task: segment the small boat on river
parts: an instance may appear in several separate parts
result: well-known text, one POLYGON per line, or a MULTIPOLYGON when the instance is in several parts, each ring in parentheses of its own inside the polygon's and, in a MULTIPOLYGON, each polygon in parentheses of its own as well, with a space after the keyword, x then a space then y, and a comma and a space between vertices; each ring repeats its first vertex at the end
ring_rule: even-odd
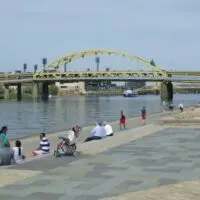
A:
POLYGON ((137 91, 128 89, 129 90, 124 91, 123 96, 126 97, 137 97, 138 96, 138 92, 137 91))

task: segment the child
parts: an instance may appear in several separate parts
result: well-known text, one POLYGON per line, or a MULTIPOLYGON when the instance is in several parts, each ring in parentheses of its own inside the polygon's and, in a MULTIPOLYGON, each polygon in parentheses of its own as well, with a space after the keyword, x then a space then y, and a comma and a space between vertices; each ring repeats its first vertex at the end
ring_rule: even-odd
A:
POLYGON ((145 125, 146 121, 146 109, 144 105, 143 108, 141 110, 141 120, 143 125, 145 125))
POLYGON ((122 130, 122 126, 121 128, 122 124, 125 130, 126 127, 126 118, 124 114, 123 110, 121 110, 121 114, 120 123, 120 130, 122 130))
POLYGON ((13 147, 14 153, 14 162, 16 163, 20 163, 24 158, 25 160, 25 156, 23 154, 23 148, 21 144, 21 141, 20 140, 16 140, 15 145, 15 147, 13 147))
POLYGON ((183 107, 184 107, 182 103, 180 103, 179 106, 180 111, 183 112, 183 107))

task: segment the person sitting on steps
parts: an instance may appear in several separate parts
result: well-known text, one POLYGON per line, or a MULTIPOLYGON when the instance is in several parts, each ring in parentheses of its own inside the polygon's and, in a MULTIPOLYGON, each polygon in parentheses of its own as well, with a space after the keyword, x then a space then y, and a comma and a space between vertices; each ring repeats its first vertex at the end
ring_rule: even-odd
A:
POLYGON ((14 153, 14 162, 17 163, 17 164, 22 162, 25 158, 24 154, 23 153, 23 148, 20 140, 16 140, 15 143, 15 147, 13 147, 14 153))
POLYGON ((46 134, 44 133, 40 133, 40 144, 38 148, 34 151, 32 153, 33 156, 39 155, 46 154, 50 153, 50 144, 47 138, 46 139, 46 134))
POLYGON ((104 123, 103 121, 103 123, 106 133, 107 136, 113 136, 114 133, 111 125, 109 124, 107 124, 109 123, 105 121, 104 123))
POLYGON ((7 138, 7 133, 8 129, 7 126, 3 126, 0 131, 0 165, 10 165, 14 159, 14 152, 12 148, 10 147, 10 143, 8 137, 7 138))
POLYGON ((98 123, 96 123, 96 125, 92 130, 91 132, 92 134, 93 135, 85 139, 87 140, 83 141, 86 142, 93 140, 98 140, 102 139, 106 137, 106 132, 102 122, 98 123))

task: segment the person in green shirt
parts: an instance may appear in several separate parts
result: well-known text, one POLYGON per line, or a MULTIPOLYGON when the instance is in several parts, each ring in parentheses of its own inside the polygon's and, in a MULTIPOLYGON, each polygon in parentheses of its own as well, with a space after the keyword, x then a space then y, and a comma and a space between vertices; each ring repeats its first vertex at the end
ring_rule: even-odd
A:
POLYGON ((10 146, 10 145, 7 135, 7 126, 3 126, 0 131, 0 165, 9 165, 13 163, 14 163, 15 159, 14 161, 14 151, 10 146))
POLYGON ((0 131, 0 148, 9 147, 10 147, 10 144, 8 139, 7 134, 6 135, 8 128, 7 130, 7 126, 3 126, 0 131))

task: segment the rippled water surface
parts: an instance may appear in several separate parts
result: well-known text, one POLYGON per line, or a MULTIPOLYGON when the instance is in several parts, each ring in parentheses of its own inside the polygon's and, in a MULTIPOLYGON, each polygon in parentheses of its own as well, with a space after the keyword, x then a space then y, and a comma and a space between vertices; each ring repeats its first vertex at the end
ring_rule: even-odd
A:
MULTIPOLYGON (((120 109, 124 109, 126 116, 129 117, 138 116, 140 113, 140 109, 144 104, 147 108, 147 113, 153 113, 161 111, 161 107, 160 96, 141 96, 133 98, 126 98, 119 96, 108 96, 104 97, 90 96, 70 96, 68 97, 60 97, 52 98, 47 102, 38 101, 38 102, 30 101, 25 101, 17 102, 16 100, 4 101, 0 101, 0 125, 7 125, 9 129, 8 132, 10 138, 14 138, 32 135, 38 133, 42 131, 49 132, 57 131, 66 129, 70 129, 74 124, 78 123, 83 126, 91 124, 95 121, 106 120, 118 120, 120 115, 120 109)), ((185 105, 191 105, 196 103, 199 99, 198 95, 181 95, 177 94, 179 95, 174 95, 174 102, 177 106, 181 102, 185 105)))

